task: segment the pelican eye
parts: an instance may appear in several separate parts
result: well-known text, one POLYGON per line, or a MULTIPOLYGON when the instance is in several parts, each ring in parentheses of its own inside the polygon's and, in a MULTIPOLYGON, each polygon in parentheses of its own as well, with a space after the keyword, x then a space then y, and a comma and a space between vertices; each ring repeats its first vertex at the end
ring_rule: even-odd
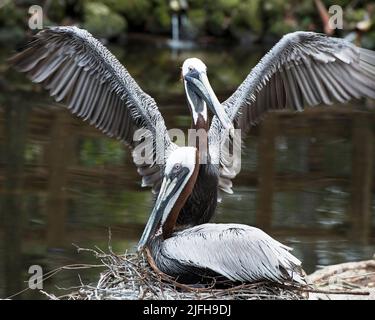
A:
POLYGON ((190 66, 188 68, 189 71, 193 71, 194 69, 194 67, 190 66))
POLYGON ((181 163, 176 163, 173 167, 173 172, 177 173, 178 172, 180 171, 182 167, 181 163))

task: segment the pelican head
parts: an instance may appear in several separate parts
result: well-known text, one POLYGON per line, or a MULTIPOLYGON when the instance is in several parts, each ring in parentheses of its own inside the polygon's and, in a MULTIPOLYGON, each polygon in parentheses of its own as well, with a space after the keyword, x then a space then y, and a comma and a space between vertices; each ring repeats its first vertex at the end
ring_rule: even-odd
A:
POLYGON ((193 117, 194 124, 197 128, 199 119, 202 116, 204 123, 207 123, 207 111, 206 104, 214 114, 217 116, 225 129, 232 129, 233 125, 226 113, 223 107, 218 100, 207 78, 207 67, 199 58, 189 58, 184 61, 182 68, 182 76, 184 83, 186 94, 193 117))
POLYGON ((161 225, 162 234, 164 239, 168 238, 172 233, 179 213, 182 207, 191 193, 195 183, 199 169, 198 150, 194 147, 180 147, 171 153, 166 162, 162 184, 155 204, 138 245, 138 251, 140 251, 146 246, 150 239, 154 236, 161 225))

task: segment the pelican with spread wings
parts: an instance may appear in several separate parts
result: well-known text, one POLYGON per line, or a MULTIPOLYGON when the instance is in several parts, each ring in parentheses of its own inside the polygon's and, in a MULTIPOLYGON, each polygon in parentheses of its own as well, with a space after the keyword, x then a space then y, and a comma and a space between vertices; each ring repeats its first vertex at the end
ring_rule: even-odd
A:
MULTIPOLYGON (((300 111, 306 106, 339 102, 344 103, 354 98, 370 97, 375 99, 375 52, 355 46, 344 40, 310 32, 295 32, 286 35, 271 49, 251 71, 245 80, 227 100, 220 104, 209 83, 205 64, 197 58, 186 59, 182 67, 182 76, 186 95, 192 118, 192 128, 207 130, 208 163, 200 165, 199 175, 191 195, 181 210, 177 223, 183 225, 194 225, 210 221, 217 207, 218 189, 228 193, 232 193, 232 181, 238 172, 235 159, 228 160, 227 153, 221 151, 221 147, 229 137, 225 129, 238 128, 245 132, 260 121, 267 111, 288 108, 300 111), (210 125, 207 112, 207 106, 214 115, 210 125)), ((18 71, 25 72, 32 81, 43 85, 57 102, 63 102, 72 113, 98 128, 106 134, 122 141, 132 149, 137 145, 133 138, 135 130, 144 128, 150 132, 153 145, 152 161, 146 164, 136 164, 144 186, 151 186, 156 194, 160 187, 166 160, 172 151, 177 147, 170 139, 162 116, 154 100, 143 91, 127 71, 109 51, 87 31, 74 27, 51 27, 38 33, 23 51, 13 56, 10 61, 18 71), (157 135, 163 139, 163 143, 155 144, 157 135)))
MULTIPOLYGON (((227 152, 221 152, 221 147, 231 139, 227 132, 236 127, 246 133, 251 126, 257 124, 268 111, 289 108, 300 111, 306 106, 313 106, 321 104, 344 103, 352 99, 375 98, 375 52, 358 47, 344 40, 310 32, 296 32, 285 35, 261 60, 250 72, 246 79, 226 101, 220 103, 208 82, 206 65, 197 58, 186 59, 182 67, 182 78, 194 128, 207 131, 205 151, 209 157, 207 163, 194 164, 194 178, 183 193, 186 198, 180 201, 178 180, 172 180, 167 190, 163 182, 176 172, 180 172, 184 166, 176 155, 186 158, 189 152, 200 155, 199 145, 191 147, 179 147, 171 141, 162 116, 154 100, 142 90, 128 72, 106 48, 86 31, 75 27, 51 27, 38 33, 23 51, 13 56, 10 61, 18 71, 25 72, 33 82, 42 84, 57 102, 63 102, 72 113, 93 125, 109 136, 117 138, 134 150, 138 144, 133 138, 137 129, 146 129, 149 133, 152 146, 152 161, 145 163, 135 161, 144 186, 150 186, 158 196, 153 211, 158 212, 158 220, 152 215, 140 243, 140 248, 156 243, 151 239, 160 239, 156 231, 168 221, 168 232, 162 233, 164 240, 172 239, 166 247, 154 246, 154 252, 168 252, 170 259, 179 261, 177 270, 182 270, 187 263, 196 270, 209 269, 233 279, 246 280, 254 279, 253 272, 243 271, 239 277, 231 276, 241 268, 258 270, 256 279, 265 278, 281 279, 286 275, 293 280, 293 269, 300 264, 282 245, 266 235, 245 226, 212 227, 208 224, 202 232, 198 225, 209 222, 216 209, 219 190, 232 194, 232 180, 239 171, 235 157, 229 158, 227 152), (267 249, 274 254, 273 264, 283 267, 283 274, 271 270, 271 276, 252 264, 254 257, 267 257, 267 249), (183 246, 183 241, 194 241, 188 233, 201 234, 209 230, 210 236, 204 245, 196 245, 188 255, 174 248, 183 246), (174 229, 186 229, 180 236, 181 242, 176 242, 172 236, 174 229), (226 255, 214 256, 211 251, 222 246, 226 250, 226 255), (232 260, 232 265, 225 269, 218 267, 232 260), (224 235, 234 235, 242 241, 234 241, 224 235), (210 124, 208 117, 208 107, 214 115, 210 124), (173 219, 161 220, 162 212, 173 219), (266 248, 261 245, 266 238, 270 247, 266 248), (244 266, 241 257, 245 257, 249 265, 244 266), (174 165, 166 171, 166 162, 174 165), (223 241, 220 246, 215 247, 219 238, 223 241), (157 137, 162 137, 162 143, 156 143, 157 137), (242 250, 251 250, 247 254, 242 250)), ((266 259, 261 259, 262 264, 271 261, 266 259)), ((134 160, 138 156, 133 152, 134 160)), ((164 261, 159 266, 162 270, 164 261)))

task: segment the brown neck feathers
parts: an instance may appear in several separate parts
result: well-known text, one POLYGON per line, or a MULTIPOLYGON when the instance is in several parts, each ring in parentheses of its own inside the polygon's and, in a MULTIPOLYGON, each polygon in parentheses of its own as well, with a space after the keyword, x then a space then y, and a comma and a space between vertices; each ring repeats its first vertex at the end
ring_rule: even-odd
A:
POLYGON ((198 114, 198 118, 196 123, 192 122, 192 127, 193 131, 189 133, 189 145, 197 148, 199 152, 199 157, 202 163, 207 163, 208 151, 208 140, 209 122, 205 120, 202 114, 198 114))
POLYGON ((178 216, 187 199, 191 194, 195 184, 199 170, 199 155, 196 151, 196 160, 195 167, 193 173, 178 198, 168 217, 162 227, 162 232, 164 240, 165 239, 169 238, 173 232, 178 216))
POLYGON ((202 114, 199 114, 198 117, 196 124, 193 120, 192 127, 192 128, 197 130, 199 129, 203 129, 207 131, 209 130, 209 122, 205 120, 202 114))

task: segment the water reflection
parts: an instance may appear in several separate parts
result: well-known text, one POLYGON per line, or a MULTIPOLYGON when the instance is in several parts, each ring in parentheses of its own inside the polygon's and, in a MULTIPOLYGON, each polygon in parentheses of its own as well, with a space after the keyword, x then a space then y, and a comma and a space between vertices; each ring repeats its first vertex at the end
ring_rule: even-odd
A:
MULTIPOLYGON (((90 255, 77 255, 72 243, 85 247, 107 247, 109 226, 112 231, 112 244, 115 251, 121 252, 134 246, 140 235, 152 205, 152 193, 142 188, 128 150, 118 142, 104 137, 100 132, 70 115, 65 109, 52 103, 45 93, 29 83, 23 76, 10 70, 0 75, 5 81, 6 89, 0 93, 0 227, 2 239, 0 250, 0 297, 8 296, 25 287, 29 265, 40 264, 46 272, 63 265, 80 262, 96 263, 90 255)), ((215 221, 244 223, 262 227, 273 236, 294 247, 296 255, 303 260, 305 269, 311 273, 317 266, 370 258, 374 252, 375 199, 374 194, 374 140, 375 114, 347 107, 317 109, 301 114, 282 113, 270 115, 263 125, 251 131, 247 139, 241 174, 234 180, 235 194, 225 196, 215 221)), ((112 52, 125 63, 131 73, 145 90, 155 97, 169 127, 189 128, 190 124, 178 68, 184 59, 193 55, 207 62, 210 80, 220 99, 229 95, 263 54, 264 50, 235 49, 229 52, 218 48, 182 53, 175 58, 168 49, 132 42, 125 48, 111 47, 112 52)), ((55 291, 55 285, 66 287, 80 284, 76 271, 66 271, 47 280, 45 290, 55 291)), ((96 278, 98 270, 80 271, 83 282, 96 278)), ((20 297, 41 297, 37 293, 28 291, 20 297)), ((1 52, 2 57, 10 52, 1 52)))

